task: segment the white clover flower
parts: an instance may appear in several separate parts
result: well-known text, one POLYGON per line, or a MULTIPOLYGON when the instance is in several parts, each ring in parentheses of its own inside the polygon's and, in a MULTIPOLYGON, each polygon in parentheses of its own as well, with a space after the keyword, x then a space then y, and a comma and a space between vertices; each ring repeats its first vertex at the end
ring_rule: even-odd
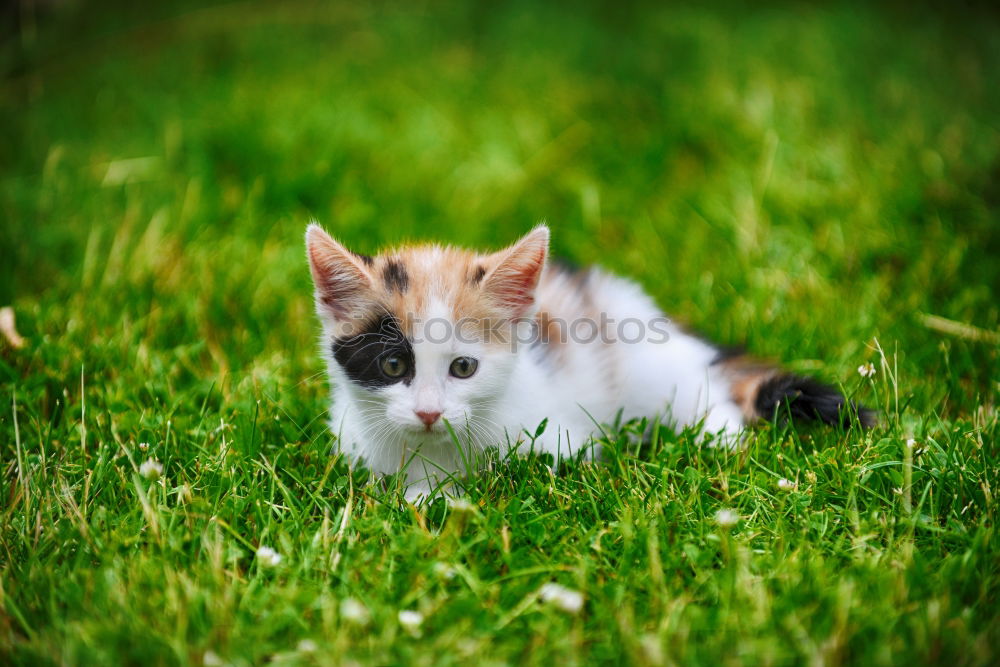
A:
POLYGON ((161 477, 163 472, 163 464, 153 459, 148 459, 142 463, 139 469, 140 476, 152 481, 161 477))
POLYGON ((207 650, 203 655, 202 662, 205 667, 221 667, 224 663, 222 659, 212 650, 207 650))
POLYGON ((139 450, 143 452, 144 452, 148 451, 149 447, 149 443, 147 442, 140 442, 138 445, 139 450))
POLYGON ((738 523, 740 517, 739 517, 738 513, 731 509, 722 509, 717 512, 715 516, 715 521, 721 528, 730 528, 734 526, 738 523))
POLYGON ((909 438, 908 440, 907 438, 906 444, 907 448, 911 449, 915 449, 917 445, 917 441, 913 438, 909 438))
POLYGON ((398 612, 398 620, 400 624, 404 629, 412 634, 418 633, 422 624, 424 621, 424 617, 420 612, 412 610, 402 610, 398 612))
POLYGON ((473 513, 478 510, 478 506, 477 506, 465 498, 448 498, 447 503, 449 507, 453 512, 460 513, 473 513))
POLYGON ((312 653, 318 651, 318 645, 313 640, 309 639, 302 639, 297 643, 296 650, 302 653, 312 653))
POLYGON ((663 649, 663 645, 660 639, 654 634, 644 634, 640 639, 640 646, 648 664, 661 665, 666 663, 663 649))
POLYGON ((863 377, 869 378, 874 376, 876 374, 876 370, 874 366, 870 361, 858 367, 857 372, 863 377))
POLYGON ((354 598, 346 598, 341 601, 340 608, 340 614, 343 619, 355 625, 361 626, 365 626, 369 623, 370 619, 369 611, 363 603, 354 598))
POLYGON ((584 601, 584 597, 581 592, 569 589, 556 583, 546 583, 539 590, 539 598, 543 601, 549 603, 563 611, 569 614, 577 614, 581 611, 584 601))
POLYGON ((794 491, 797 487, 797 483, 786 478, 782 478, 778 480, 777 485, 778 488, 783 491, 794 491))
POLYGON ((256 555, 257 559, 263 566, 272 568, 278 566, 282 560, 282 556, 277 551, 270 547, 262 545, 257 550, 256 555))
POLYGON ((436 575, 447 580, 453 579, 457 574, 456 569, 452 566, 442 562, 436 562, 432 569, 435 575, 436 575))

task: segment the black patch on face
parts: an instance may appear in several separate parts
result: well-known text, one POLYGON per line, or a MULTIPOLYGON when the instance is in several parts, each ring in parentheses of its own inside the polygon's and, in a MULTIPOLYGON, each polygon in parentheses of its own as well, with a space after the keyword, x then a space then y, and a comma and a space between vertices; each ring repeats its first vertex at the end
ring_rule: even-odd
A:
POLYGON ((486 271, 486 267, 479 265, 474 271, 470 279, 470 283, 474 286, 478 286, 482 280, 485 275, 486 271))
POLYGON ((389 260, 383 270, 383 279, 386 285, 389 290, 395 290, 401 293, 406 291, 409 279, 405 268, 402 263, 397 260, 389 260))
POLYGON ((848 400, 835 388, 808 377, 787 374, 774 377, 762 383, 759 387, 755 403, 756 412, 765 419, 774 419, 784 412, 794 420, 816 420, 831 425, 842 424, 847 427, 851 422, 851 416, 856 415, 862 426, 871 427, 876 421, 874 412, 848 400))
POLYGON ((363 262, 366 266, 371 267, 374 263, 374 258, 370 256, 359 253, 353 252, 351 254, 358 259, 363 262))
POLYGON ((332 345, 333 356, 352 382, 370 389, 377 389, 401 382, 408 384, 412 381, 415 369, 413 351, 409 341, 405 337, 396 318, 390 315, 384 315, 376 319, 359 334, 334 341, 332 345), (395 354, 405 362, 407 369, 401 377, 388 377, 381 369, 382 359, 395 354))

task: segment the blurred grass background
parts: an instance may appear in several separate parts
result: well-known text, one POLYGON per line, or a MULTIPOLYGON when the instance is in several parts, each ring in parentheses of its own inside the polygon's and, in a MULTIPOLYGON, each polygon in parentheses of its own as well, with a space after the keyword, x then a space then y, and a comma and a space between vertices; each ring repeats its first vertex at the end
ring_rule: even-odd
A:
MULTIPOLYGON (((554 253, 581 264, 598 263, 642 282, 668 313, 713 338, 844 384, 889 414, 888 438, 935 435, 944 444, 970 436, 982 477, 964 480, 951 519, 955 533, 931 549, 941 559, 966 540, 984 568, 978 610, 997 602, 995 541, 990 510, 959 515, 970 493, 992 507, 996 421, 1000 268, 1000 32, 997 14, 984 5, 861 3, 386 2, 82 3, 24 4, 0 51, 0 305, 13 305, 27 348, 0 347, 0 381, 7 406, 0 415, 7 511, 3 572, 9 637, 28 636, 39 654, 78 663, 94 656, 96 637, 111 638, 111 658, 159 656, 133 652, 111 623, 83 632, 71 620, 94 606, 116 616, 88 598, 98 562, 156 583, 197 569, 197 547, 169 557, 143 551, 141 566, 122 560, 148 538, 147 516, 129 502, 132 486, 115 468, 135 443, 152 440, 195 488, 217 488, 205 515, 253 523, 261 501, 239 485, 275 486, 259 457, 266 453, 327 481, 320 462, 329 443, 320 423, 325 399, 302 242, 305 223, 312 217, 360 253, 407 240, 436 240, 480 248, 503 246, 541 219, 552 225, 554 253), (238 425, 229 442, 250 472, 207 479, 201 465, 227 423, 238 425), (102 495, 103 516, 80 521, 56 496, 63 483, 74 493, 102 495), (889 356, 875 386, 859 385, 855 367, 879 359, 875 341, 889 356), (40 449, 15 453, 13 415, 20 409, 20 435, 40 449), (85 545, 66 556, 63 544, 85 545)), ((718 657, 699 633, 726 628, 740 641, 750 641, 737 622, 713 616, 688 625, 703 660, 718 657)), ((572 656, 621 659, 612 644, 570 636, 572 656)), ((839 442, 830 434, 791 445, 799 463, 839 442)), ((316 515, 303 507, 285 549, 294 551, 316 515)), ((148 633, 156 613, 134 602, 136 618, 118 626, 148 633)), ((855 646, 851 655, 894 662, 875 645, 892 642, 869 627, 871 656, 855 646)), ((207 630, 171 638, 176 656, 205 641, 207 630)), ((787 646, 769 625, 772 657, 812 655, 787 646)), ((515 622, 493 657, 519 655, 515 622)), ((384 507, 368 526, 377 533, 381 520, 422 522, 384 507)), ((931 597, 960 586, 954 578, 926 584, 931 597)), ((616 632, 655 622, 641 618, 617 619, 616 632)), ((839 618, 835 601, 808 634, 839 618)), ((433 655, 371 652, 376 661, 433 655)), ((896 480, 886 477, 884 501, 891 507, 896 480)), ((710 477, 715 463, 684 460, 710 477)), ((898 650, 929 656, 914 639, 898 650)), ((872 574, 871 591, 891 585, 872 574)), ((995 612, 978 627, 996 628, 995 612)))
POLYGON ((408 239, 437 239, 478 247, 502 245, 542 218, 553 226, 555 251, 580 263, 599 262, 644 282, 668 311, 725 343, 747 342, 755 352, 786 358, 858 358, 873 335, 898 343, 915 376, 952 377, 941 343, 962 358, 962 371, 945 393, 970 401, 995 391, 996 350, 945 339, 921 326, 914 314, 922 311, 997 331, 1000 240, 995 210, 1000 194, 997 66, 1000 52, 995 16, 863 4, 730 6, 702 9, 625 4, 493 3, 237 3, 203 7, 78 4, 39 19, 33 38, 7 50, 3 111, 3 261, 0 302, 59 294, 73 299, 110 291, 109 314, 141 317, 155 306, 177 314, 220 348, 220 364, 243 366, 262 353, 305 345, 311 332, 300 240, 303 223, 313 216, 361 252, 408 239), (191 275, 202 288, 190 299, 191 275))

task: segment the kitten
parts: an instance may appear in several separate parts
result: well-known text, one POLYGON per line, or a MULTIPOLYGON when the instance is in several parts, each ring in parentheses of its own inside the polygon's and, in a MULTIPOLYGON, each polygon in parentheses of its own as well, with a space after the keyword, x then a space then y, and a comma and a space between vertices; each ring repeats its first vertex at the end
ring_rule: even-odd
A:
POLYGON ((341 450, 379 474, 405 472, 408 498, 427 494, 450 477, 471 474, 477 454, 490 447, 512 448, 547 419, 548 423, 533 447, 560 456, 574 455, 600 427, 622 413, 623 418, 660 416, 679 428, 699 424, 709 444, 738 445, 746 425, 786 406, 792 417, 847 424, 853 418, 870 427, 874 415, 848 401, 834 388, 737 355, 728 354, 671 323, 638 285, 595 268, 573 271, 547 263, 549 229, 540 225, 506 250, 485 254, 434 245, 406 246, 372 257, 350 252, 313 223, 305 235, 314 288, 316 311, 323 326, 322 348, 332 386, 331 426, 341 450))

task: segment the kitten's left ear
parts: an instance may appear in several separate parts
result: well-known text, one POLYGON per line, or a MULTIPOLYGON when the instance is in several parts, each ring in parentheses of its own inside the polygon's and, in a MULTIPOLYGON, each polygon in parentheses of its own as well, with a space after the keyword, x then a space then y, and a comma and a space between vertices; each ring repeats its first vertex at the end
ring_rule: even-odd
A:
POLYGON ((539 225, 508 249, 497 253, 500 258, 496 267, 484 278, 483 291, 496 305, 509 312, 515 317, 527 316, 532 310, 535 302, 535 291, 547 258, 550 232, 547 226, 539 225))

